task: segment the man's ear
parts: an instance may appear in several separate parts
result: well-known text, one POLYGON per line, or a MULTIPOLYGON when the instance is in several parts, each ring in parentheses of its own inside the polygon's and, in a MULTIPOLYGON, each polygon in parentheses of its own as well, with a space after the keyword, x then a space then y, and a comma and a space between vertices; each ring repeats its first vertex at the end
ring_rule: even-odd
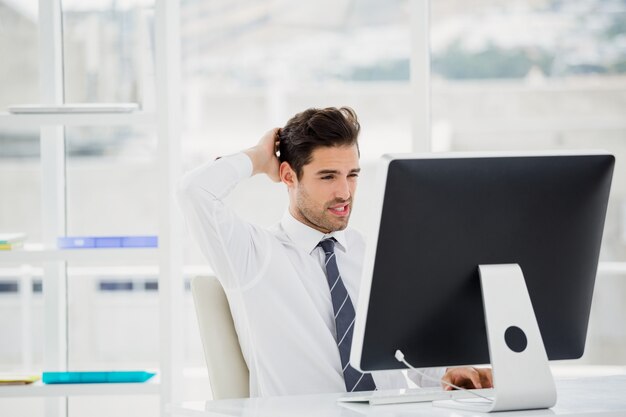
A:
POLYGON ((297 176, 294 170, 293 170, 288 162, 285 161, 280 164, 279 169, 279 174, 281 182, 285 183, 289 189, 293 187, 297 184, 297 176))

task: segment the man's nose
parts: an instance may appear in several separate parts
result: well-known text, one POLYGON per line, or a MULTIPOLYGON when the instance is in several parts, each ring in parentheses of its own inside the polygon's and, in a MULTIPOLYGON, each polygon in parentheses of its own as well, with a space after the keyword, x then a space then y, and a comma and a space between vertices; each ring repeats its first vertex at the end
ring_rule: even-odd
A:
POLYGON ((337 182, 337 187, 335 191, 335 194, 336 198, 344 200, 348 200, 349 199, 351 194, 350 190, 350 186, 348 180, 344 179, 337 182))

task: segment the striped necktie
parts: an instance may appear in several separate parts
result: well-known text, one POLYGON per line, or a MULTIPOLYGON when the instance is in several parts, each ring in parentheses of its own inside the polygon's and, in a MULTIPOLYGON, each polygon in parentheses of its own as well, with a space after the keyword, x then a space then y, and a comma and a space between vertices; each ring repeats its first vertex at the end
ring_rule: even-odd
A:
POLYGON ((351 346, 355 316, 355 311, 347 290, 344 285, 338 269, 334 251, 335 240, 331 238, 323 240, 318 244, 325 251, 325 264, 327 280, 330 290, 333 307, 336 326, 336 340, 340 355, 346 389, 348 392, 357 391, 370 391, 376 389, 372 376, 368 373, 362 373, 349 365, 350 350, 351 346))

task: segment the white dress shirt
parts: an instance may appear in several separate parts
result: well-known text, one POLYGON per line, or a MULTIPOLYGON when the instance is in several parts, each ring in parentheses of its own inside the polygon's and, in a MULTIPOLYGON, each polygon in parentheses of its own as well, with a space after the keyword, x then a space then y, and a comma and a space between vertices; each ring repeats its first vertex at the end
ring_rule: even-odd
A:
MULTIPOLYGON (((241 153, 208 163, 186 174, 179 189, 179 199, 190 229, 225 290, 230 306, 243 354, 250 372, 250 396, 290 395, 346 391, 336 338, 332 303, 324 268, 324 252, 316 246, 320 240, 332 236, 338 241, 335 250, 338 267, 353 304, 357 304, 365 244, 361 234, 349 228, 326 235, 298 221, 287 212, 279 224, 268 230, 242 220, 221 201, 241 180, 252 176, 252 162, 246 154, 241 153)), ((398 371, 373 372, 377 389, 406 388, 408 383, 402 372, 398 371)), ((421 386, 438 385, 425 379, 423 384, 418 374, 411 374, 411 379, 421 386)), ((434 377, 440 378, 444 372, 439 369, 425 370, 434 377)))

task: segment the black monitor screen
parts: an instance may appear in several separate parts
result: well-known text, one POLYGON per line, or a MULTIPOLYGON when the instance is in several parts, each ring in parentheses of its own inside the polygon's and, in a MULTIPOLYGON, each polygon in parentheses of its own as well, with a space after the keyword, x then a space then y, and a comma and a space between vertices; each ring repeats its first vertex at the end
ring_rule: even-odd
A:
POLYGON ((361 349, 361 370, 378 370, 404 368, 394 357, 395 350, 401 349, 411 364, 421 367, 448 366, 489 363, 489 357, 478 268, 482 264, 520 264, 549 359, 553 360, 579 358, 583 352, 615 157, 607 154, 576 155, 406 158, 393 159, 388 163, 379 231, 375 243, 375 259, 370 277, 371 285, 363 333, 353 348, 361 349))

